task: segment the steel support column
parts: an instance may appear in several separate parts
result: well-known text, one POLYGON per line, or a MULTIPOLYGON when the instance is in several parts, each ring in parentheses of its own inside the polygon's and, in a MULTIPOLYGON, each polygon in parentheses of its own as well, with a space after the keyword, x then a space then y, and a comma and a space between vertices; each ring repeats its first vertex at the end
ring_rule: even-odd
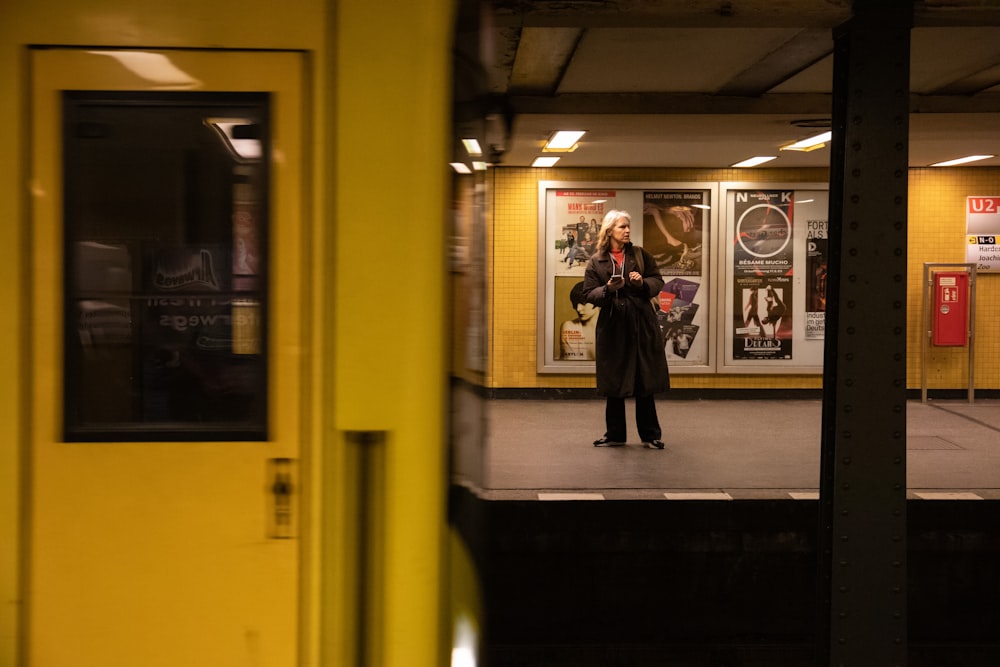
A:
POLYGON ((855 0, 852 19, 839 30, 835 40, 833 138, 830 208, 830 269, 825 346, 820 518, 820 663, 826 665, 889 666, 906 664, 906 322, 909 51, 912 5, 904 0, 855 0))

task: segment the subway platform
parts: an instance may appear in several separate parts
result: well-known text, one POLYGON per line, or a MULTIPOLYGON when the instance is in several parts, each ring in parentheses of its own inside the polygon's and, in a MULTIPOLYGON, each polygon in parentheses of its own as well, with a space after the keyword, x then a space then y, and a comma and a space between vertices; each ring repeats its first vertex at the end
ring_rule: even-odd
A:
MULTIPOLYGON (((821 400, 673 399, 668 395, 657 403, 665 450, 644 449, 635 431, 632 401, 627 402, 630 441, 623 447, 595 447, 591 443, 604 432, 602 399, 485 400, 485 442, 480 451, 458 451, 456 459, 456 472, 486 500, 618 500, 651 499, 668 500, 817 499, 819 487, 822 407, 821 400)), ((907 401, 907 462, 908 498, 915 500, 1000 500, 1000 398, 907 401)))
MULTIPOLYGON (((592 442, 604 432, 602 399, 466 398, 456 402, 460 442, 480 444, 455 448, 454 472, 463 483, 452 488, 451 519, 471 546, 483 583, 487 664, 502 667, 810 667, 821 663, 822 626, 830 610, 819 598, 820 525, 818 512, 822 404, 819 398, 703 400, 667 396, 657 402, 665 450, 645 449, 637 437, 629 403, 630 440, 625 447, 593 447, 592 442)), ((1000 545, 997 517, 1000 506, 1000 399, 907 401, 907 651, 909 667, 994 667, 1000 663, 997 555, 1000 545)))

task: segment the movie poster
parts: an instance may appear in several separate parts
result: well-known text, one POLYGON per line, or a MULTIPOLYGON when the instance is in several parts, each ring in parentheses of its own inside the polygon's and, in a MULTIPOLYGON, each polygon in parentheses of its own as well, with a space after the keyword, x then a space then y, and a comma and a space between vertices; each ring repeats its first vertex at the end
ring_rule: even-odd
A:
POLYGON ((555 190, 556 214, 549 231, 553 240, 552 249, 557 255, 555 264, 557 275, 583 275, 587 262, 595 250, 601 223, 606 212, 613 209, 616 191, 609 191, 555 190))
POLYGON ((791 359, 791 314, 792 276, 741 276, 735 278, 734 290, 736 321, 734 340, 734 358, 751 360, 768 359, 791 359))
POLYGON ((582 289, 586 266, 591 256, 595 253, 600 226, 606 213, 615 208, 617 191, 613 190, 593 189, 557 189, 548 191, 547 203, 545 255, 546 279, 550 281, 552 298, 546 305, 546 339, 544 347, 554 362, 589 362, 588 366, 595 361, 594 335, 599 308, 583 301, 582 289))
POLYGON ((792 360, 793 201, 794 193, 790 190, 738 190, 733 192, 733 219, 734 223, 733 254, 733 293, 734 301, 733 360, 792 360))
POLYGON ((554 338, 555 348, 553 352, 553 359, 568 361, 594 361, 596 357, 596 328, 600 307, 586 302, 583 288, 583 277, 560 276, 555 279, 554 321, 557 327, 557 334, 554 338))

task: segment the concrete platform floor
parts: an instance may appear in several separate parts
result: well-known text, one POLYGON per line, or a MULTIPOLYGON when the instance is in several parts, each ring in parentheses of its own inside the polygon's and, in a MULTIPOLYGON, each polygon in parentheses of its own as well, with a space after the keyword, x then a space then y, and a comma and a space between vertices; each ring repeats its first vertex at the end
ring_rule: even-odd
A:
MULTIPOLYGON (((690 499, 817 498, 819 489, 821 406, 820 400, 667 400, 656 401, 666 446, 664 450, 644 449, 635 431, 632 401, 626 402, 631 437, 626 447, 594 447, 591 442, 604 432, 604 400, 524 400, 500 399, 485 401, 485 443, 480 451, 458 448, 454 465, 457 477, 487 499, 690 499)), ((907 406, 907 464, 908 496, 913 499, 1000 499, 1000 399, 978 399, 973 403, 963 400, 908 401, 907 406)))

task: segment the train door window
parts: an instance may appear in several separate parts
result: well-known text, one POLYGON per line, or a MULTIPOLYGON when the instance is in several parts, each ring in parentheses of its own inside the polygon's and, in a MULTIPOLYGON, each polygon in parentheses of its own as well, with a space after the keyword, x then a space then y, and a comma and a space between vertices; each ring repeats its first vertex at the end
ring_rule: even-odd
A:
POLYGON ((67 441, 124 440, 264 440, 267 436, 267 288, 268 96, 249 93, 161 93, 69 91, 63 93, 64 215, 64 437, 67 441))

